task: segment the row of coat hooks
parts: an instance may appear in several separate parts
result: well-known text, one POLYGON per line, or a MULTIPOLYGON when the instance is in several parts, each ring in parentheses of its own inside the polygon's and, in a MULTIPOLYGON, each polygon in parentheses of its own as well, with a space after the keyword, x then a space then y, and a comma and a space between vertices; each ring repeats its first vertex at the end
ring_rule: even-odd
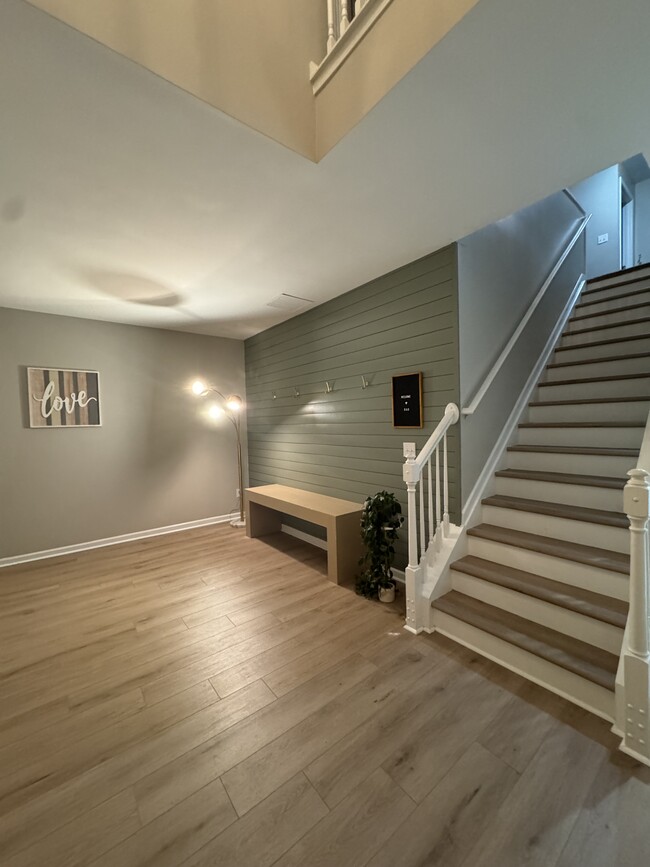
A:
MULTIPOLYGON (((370 383, 366 376, 362 374, 361 377, 361 389, 364 390, 369 387, 370 383)), ((333 392, 334 388, 333 383, 329 381, 325 381, 325 393, 329 394, 333 392)), ((298 388, 294 386, 294 397, 298 398, 300 396, 300 392, 298 388)), ((273 399, 277 399, 277 394, 275 391, 271 394, 273 399)))

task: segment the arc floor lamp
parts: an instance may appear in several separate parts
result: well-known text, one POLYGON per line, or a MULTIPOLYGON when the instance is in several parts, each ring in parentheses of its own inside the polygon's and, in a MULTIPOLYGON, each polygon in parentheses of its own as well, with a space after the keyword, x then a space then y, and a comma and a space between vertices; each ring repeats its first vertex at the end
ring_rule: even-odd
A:
POLYGON ((235 527, 245 527, 243 488, 242 453, 240 424, 243 401, 239 395, 233 394, 226 396, 216 388, 206 384, 201 380, 196 380, 192 385, 192 393, 198 397, 205 397, 211 394, 217 395, 222 401, 221 405, 214 403, 209 409, 210 417, 217 418, 224 414, 233 425, 236 433, 239 498, 239 518, 231 521, 231 525, 235 527))

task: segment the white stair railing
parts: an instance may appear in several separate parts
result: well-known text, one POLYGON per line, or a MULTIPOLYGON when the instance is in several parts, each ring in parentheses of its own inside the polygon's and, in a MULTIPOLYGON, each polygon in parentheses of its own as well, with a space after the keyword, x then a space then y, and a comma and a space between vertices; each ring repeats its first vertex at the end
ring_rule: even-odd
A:
POLYGON ((347 30, 352 20, 366 5, 371 0, 327 0, 328 24, 327 53, 331 51, 339 40, 347 30))
POLYGON ((413 632, 419 632, 427 625, 421 591, 427 565, 434 562, 446 539, 450 537, 449 502, 449 484, 447 434, 450 427, 458 422, 460 415, 458 407, 454 404, 448 404, 442 419, 418 455, 414 443, 404 443, 405 464, 403 468, 403 477, 407 487, 407 517, 409 562, 405 571, 406 581, 406 628, 413 632))
POLYGON ((646 765, 650 765, 650 539, 648 527, 650 512, 650 419, 649 415, 638 463, 636 468, 628 472, 629 480, 624 489, 624 508, 630 522, 630 557, 629 612, 616 684, 617 724, 618 733, 622 736, 621 749, 646 765))

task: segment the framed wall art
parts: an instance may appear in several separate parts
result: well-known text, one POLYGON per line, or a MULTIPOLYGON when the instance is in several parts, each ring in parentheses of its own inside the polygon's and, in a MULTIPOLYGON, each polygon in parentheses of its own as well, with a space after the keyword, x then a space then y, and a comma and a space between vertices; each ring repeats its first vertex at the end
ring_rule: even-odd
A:
POLYGON ((99 385, 99 373, 94 371, 40 368, 27 368, 29 423, 31 428, 53 428, 96 427, 101 425, 99 385))
POLYGON ((423 428, 423 381, 422 372, 397 375, 392 377, 392 402, 393 428, 423 428))

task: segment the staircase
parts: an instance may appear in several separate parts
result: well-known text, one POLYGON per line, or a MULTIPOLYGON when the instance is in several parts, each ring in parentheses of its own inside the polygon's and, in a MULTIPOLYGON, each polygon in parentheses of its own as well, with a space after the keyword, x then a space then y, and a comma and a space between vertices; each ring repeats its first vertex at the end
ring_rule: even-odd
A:
POLYGON ((650 266, 588 281, 518 428, 516 442, 507 448, 506 468, 496 471, 490 495, 481 501, 481 523, 467 530, 467 554, 451 563, 451 590, 432 602, 433 628, 612 721, 616 718, 615 689, 628 611, 630 560, 630 523, 623 510, 623 492, 629 470, 636 467, 650 406, 650 266))

